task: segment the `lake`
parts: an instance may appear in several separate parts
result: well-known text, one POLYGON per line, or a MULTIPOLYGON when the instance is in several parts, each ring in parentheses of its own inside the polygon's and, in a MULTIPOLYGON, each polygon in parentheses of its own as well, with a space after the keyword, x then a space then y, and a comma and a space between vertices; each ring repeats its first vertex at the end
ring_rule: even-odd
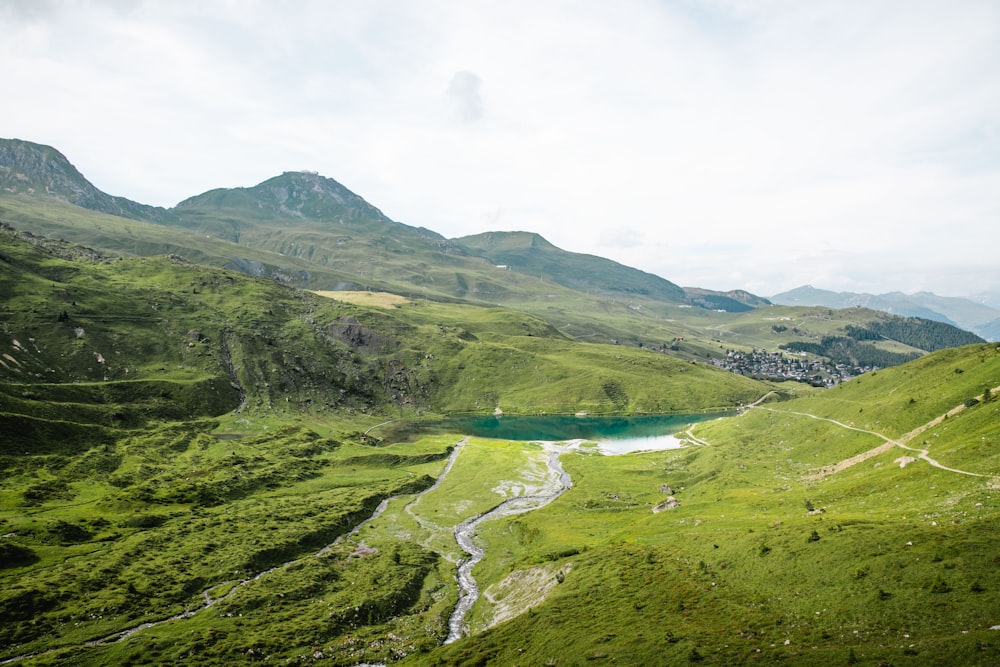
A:
POLYGON ((735 413, 711 413, 649 416, 572 416, 566 415, 542 416, 455 416, 435 424, 438 428, 474 436, 518 441, 558 441, 582 439, 597 442, 600 450, 606 454, 620 454, 634 451, 657 450, 676 448, 680 444, 673 435, 690 424, 714 419, 735 413))

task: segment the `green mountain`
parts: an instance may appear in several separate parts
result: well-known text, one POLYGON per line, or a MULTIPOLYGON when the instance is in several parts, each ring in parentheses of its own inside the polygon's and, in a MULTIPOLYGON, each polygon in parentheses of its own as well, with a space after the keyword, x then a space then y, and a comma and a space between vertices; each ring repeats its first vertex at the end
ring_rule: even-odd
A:
MULTIPOLYGON (((817 317, 805 317, 801 325, 778 331, 758 324, 775 316, 767 301, 738 290, 726 293, 679 287, 664 279, 599 257, 565 252, 532 233, 492 233, 448 241, 432 231, 395 222, 337 182, 309 172, 288 172, 254 187, 215 190, 186 200, 171 210, 155 209, 103 194, 87 182, 54 149, 15 140, 0 140, 4 168, 18 184, 47 182, 46 187, 10 187, 0 195, 0 220, 16 228, 67 240, 113 255, 140 257, 177 255, 195 263, 222 268, 314 290, 351 290, 382 291, 441 303, 460 302, 512 309, 540 318, 570 339, 650 348, 686 360, 724 359, 729 343, 773 350, 793 342, 814 343, 826 335, 845 336, 844 328, 832 330, 817 317), (745 320, 756 320, 754 336, 738 334, 745 320), (70 175, 54 180, 53 173, 70 175)), ((877 317, 872 311, 856 311, 845 321, 863 327, 877 317)), ((917 354, 927 349, 891 343, 875 343, 894 353, 917 354)), ((906 357, 880 355, 879 361, 895 363, 906 357)), ((911 319, 905 326, 918 329, 926 325, 911 319)))
POLYGON ((0 139, 0 192, 19 193, 62 200, 87 209, 138 220, 164 220, 166 213, 164 209, 136 203, 125 198, 108 195, 94 186, 58 151, 51 147, 15 139, 0 139))
POLYGON ((723 292, 699 288, 689 287, 684 289, 689 301, 693 304, 708 309, 729 312, 745 312, 752 309, 772 305, 770 301, 762 297, 757 296, 744 290, 732 290, 723 292))
POLYGON ((206 405, 231 404, 236 390, 241 407, 303 411, 350 409, 380 413, 402 410, 415 416, 421 412, 491 411, 496 407, 515 412, 679 412, 736 405, 767 391, 760 383, 644 350, 573 342, 548 323, 528 314, 498 308, 402 299, 389 307, 365 307, 228 271, 196 265, 177 256, 129 259, 107 257, 90 250, 4 227, 2 233, 3 309, 7 351, 0 373, 14 387, 32 385, 31 394, 43 401, 47 386, 58 394, 66 384, 110 382, 133 388, 142 382, 208 383, 222 394, 206 405), (668 391, 667 375, 675 375, 677 386, 668 391), (478 369, 474 377, 461 371, 467 367, 478 369))
POLYGON ((660 277, 596 256, 567 252, 556 247, 537 234, 525 232, 488 232, 481 234, 459 238, 453 241, 473 254, 486 258, 496 266, 526 274, 538 276, 573 290, 626 299, 640 296, 667 303, 679 304, 687 302, 684 289, 660 277))
MULTIPOLYGON (((432 430, 414 436, 389 427, 443 412, 692 411, 778 397, 775 386, 639 348, 574 342, 537 317, 493 307, 361 295, 352 303, 173 257, 122 259, 8 228, 0 232, 3 317, 0 398, 0 615, 4 620, 0 659, 23 665, 230 664, 237 661, 423 664, 734 664, 761 659, 796 664, 995 664, 1000 657, 992 628, 1000 601, 997 512, 1000 349, 992 343, 945 349, 798 400, 762 403, 737 416, 696 424, 679 435, 684 448, 609 458, 584 445, 564 450, 559 459, 573 486, 540 509, 483 522, 476 534, 486 556, 473 572, 483 592, 465 620, 469 635, 445 645, 457 593, 455 528, 512 496, 544 492, 552 446, 481 439, 432 430)), ((750 319, 735 335, 754 335, 750 319)))

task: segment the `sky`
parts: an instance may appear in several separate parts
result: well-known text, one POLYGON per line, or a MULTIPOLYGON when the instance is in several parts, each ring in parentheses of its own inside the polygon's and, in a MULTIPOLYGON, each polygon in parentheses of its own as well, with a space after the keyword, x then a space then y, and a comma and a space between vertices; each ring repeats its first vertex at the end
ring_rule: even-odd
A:
POLYGON ((314 170, 345 185, 395 220, 433 230, 449 238, 490 231, 533 231, 566 250, 606 257, 688 286, 771 295, 805 284, 825 289, 875 293, 925 290, 952 296, 1000 291, 1000 6, 996 0, 461 0, 0 0, 0 64, 5 77, 0 105, 0 135, 57 147, 94 185, 111 194, 166 207, 213 188, 251 186, 288 170, 314 170))

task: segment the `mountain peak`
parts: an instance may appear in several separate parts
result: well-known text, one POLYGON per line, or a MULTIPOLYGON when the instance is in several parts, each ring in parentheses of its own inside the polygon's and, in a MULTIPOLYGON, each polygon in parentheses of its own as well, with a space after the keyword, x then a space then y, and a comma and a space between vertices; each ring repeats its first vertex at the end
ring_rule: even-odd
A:
POLYGON ((216 189, 188 199, 178 204, 177 210, 183 211, 194 208, 227 208, 236 207, 254 211, 260 215, 331 221, 346 223, 373 220, 381 222, 392 222, 381 211, 335 180, 321 175, 314 171, 286 171, 249 188, 216 189))
POLYGON ((559 249, 537 233, 522 231, 492 231, 464 237, 456 240, 466 247, 482 250, 497 251, 512 251, 535 250, 553 251, 559 249))
POLYGON ((4 192, 52 197, 88 209, 119 216, 144 220, 159 220, 166 213, 163 209, 140 204, 127 199, 107 194, 90 183, 64 155, 53 147, 17 139, 0 139, 0 191, 4 192))

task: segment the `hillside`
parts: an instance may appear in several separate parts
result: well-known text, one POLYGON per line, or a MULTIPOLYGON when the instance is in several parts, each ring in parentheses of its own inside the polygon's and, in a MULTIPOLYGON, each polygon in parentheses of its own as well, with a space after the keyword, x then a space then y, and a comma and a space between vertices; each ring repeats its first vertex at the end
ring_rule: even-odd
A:
MULTIPOLYGON (((771 326, 757 327, 751 343, 723 333, 744 327, 745 322, 773 317, 769 302, 737 289, 726 293, 680 287, 663 278, 598 257, 564 251, 529 232, 495 232, 449 241, 432 231, 396 222, 335 180, 309 172, 288 172, 252 187, 213 190, 186 200, 171 209, 156 209, 106 195, 92 186, 56 149, 15 140, 0 140, 0 162, 6 175, 0 198, 0 220, 15 228, 77 243, 112 256, 146 257, 179 256, 192 263, 226 269, 316 291, 358 290, 387 292, 422 301, 505 308, 542 320, 569 339, 651 349, 687 361, 726 361, 729 343, 741 354, 762 348, 773 352, 783 345, 822 342, 804 328, 775 331, 771 326)), ((839 348, 808 348, 807 359, 830 365, 849 363, 853 372, 900 361, 933 348, 898 342, 874 346, 888 349, 874 353, 867 342, 845 355, 839 348)), ((858 312, 843 320, 864 328, 879 317, 874 311, 858 312)), ((913 330, 912 340, 919 340, 927 322, 911 319, 900 324, 913 330)), ((824 329, 824 334, 843 338, 847 331, 824 329)))
POLYGON ((90 183, 60 152, 51 147, 15 139, 0 139, 0 192, 18 193, 61 200, 91 210, 139 220, 163 220, 167 214, 164 209, 140 204, 121 197, 114 197, 103 192, 90 183))
POLYGON ((735 405, 766 391, 760 384, 701 365, 695 366, 650 351, 572 342, 544 321, 522 313, 495 308, 406 300, 388 307, 364 307, 233 272, 197 266, 177 256, 136 259, 114 258, 7 228, 2 230, 3 311, 7 352, 0 374, 8 383, 35 385, 34 394, 45 395, 42 386, 81 382, 116 382, 132 386, 138 381, 212 379, 225 393, 237 390, 241 407, 269 409, 279 405, 290 411, 356 410, 385 414, 399 409, 410 413, 490 410, 568 412, 676 412, 735 405), (668 375, 675 377, 676 389, 663 395, 668 375))
MULTIPOLYGON (((543 510, 491 523, 482 536, 495 560, 481 567, 480 586, 497 592, 540 568, 559 579, 544 602, 535 599, 526 613, 413 663, 469 665, 485 662, 582 664, 599 660, 639 664, 656 655, 660 664, 741 664, 757 660, 816 665, 865 664, 994 664, 1000 656, 995 636, 1000 598, 1000 564, 983 554, 996 553, 1000 459, 996 449, 1000 400, 966 406, 968 399, 1000 386, 1000 350, 993 344, 944 351, 846 384, 812 398, 755 408, 742 416, 698 425, 688 432, 689 449, 621 458, 579 455, 563 459, 575 486, 543 510), (661 485, 667 485, 680 503, 673 510, 649 511, 667 497, 661 485)), ((482 603, 475 618, 486 625, 501 605, 482 603)))
POLYGON ((686 295, 683 289, 664 279, 599 257, 566 252, 554 246, 536 234, 524 232, 490 232, 453 240, 469 252, 486 258, 493 264, 530 275, 536 275, 574 290, 623 299, 644 296, 660 301, 677 304, 686 303, 686 295))
POLYGON ((2 657, 25 656, 17 664, 231 664, 234 660, 414 664, 586 664, 592 662, 729 665, 759 659, 797 664, 995 664, 1000 657, 992 628, 1000 622, 1000 565, 986 556, 999 548, 995 496, 1000 480, 1000 459, 996 453, 1000 352, 993 344, 941 351, 900 367, 878 372, 805 400, 760 405, 740 416, 698 424, 682 435, 686 448, 608 458, 585 446, 563 451, 560 458, 573 486, 540 509, 483 523, 477 531, 486 556, 474 571, 482 596, 466 618, 471 635, 443 645, 456 593, 453 567, 460 556, 451 529, 514 494, 544 493, 549 447, 441 434, 374 447, 363 443, 359 426, 375 419, 276 420, 259 412, 120 430, 90 444, 4 458, 2 607, 8 641, 2 657), (383 513, 374 508, 391 495, 383 513))
MULTIPOLYGON (((119 258, 3 226, 0 230, 2 357, 0 361, 0 512, 3 590, 0 600, 5 636, 0 659, 57 648, 75 663, 81 642, 113 635, 145 620, 181 613, 192 601, 225 597, 233 573, 256 573, 306 555, 339 538, 389 496, 427 489, 455 441, 439 437, 391 446, 363 433, 381 422, 458 412, 601 412, 621 414, 681 412, 731 408, 770 392, 769 385, 646 350, 571 341, 542 320, 512 310, 399 299, 366 304, 367 293, 340 300, 229 271, 196 265, 175 255, 156 258, 119 258)), ((375 615, 383 619, 413 602, 426 578, 446 567, 416 545, 401 544, 386 554, 398 589, 381 587, 392 600, 375 615)))

